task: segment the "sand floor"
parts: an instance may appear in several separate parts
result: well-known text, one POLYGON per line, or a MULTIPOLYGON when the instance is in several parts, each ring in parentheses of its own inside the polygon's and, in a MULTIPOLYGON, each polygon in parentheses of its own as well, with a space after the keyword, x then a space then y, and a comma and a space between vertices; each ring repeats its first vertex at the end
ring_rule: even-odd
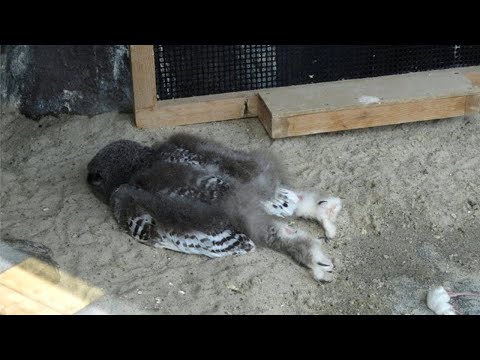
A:
MULTIPOLYGON (((480 120, 457 118, 276 140, 270 139, 257 119, 237 120, 173 128, 142 130, 134 128, 131 114, 108 113, 89 118, 84 116, 47 117, 35 122, 15 113, 5 113, 1 121, 1 239, 20 239, 33 241, 49 247, 61 269, 102 289, 107 294, 84 312, 178 314, 431 314, 425 303, 427 289, 434 284, 449 286, 456 290, 480 291, 480 120), (336 280, 328 284, 316 283, 305 268, 300 267, 286 256, 268 249, 260 249, 246 256, 214 259, 151 248, 138 243, 120 231, 109 210, 91 194, 86 183, 86 165, 98 150, 111 141, 123 138, 151 144, 179 131, 202 135, 241 150, 258 149, 275 152, 284 163, 297 187, 327 191, 344 199, 344 209, 338 218, 338 237, 325 246, 325 252, 336 259, 336 280)), ((467 314, 480 314, 480 298, 457 300, 458 309, 467 314)), ((295 225, 309 229, 315 235, 323 236, 323 230, 314 222, 295 220, 295 225)))

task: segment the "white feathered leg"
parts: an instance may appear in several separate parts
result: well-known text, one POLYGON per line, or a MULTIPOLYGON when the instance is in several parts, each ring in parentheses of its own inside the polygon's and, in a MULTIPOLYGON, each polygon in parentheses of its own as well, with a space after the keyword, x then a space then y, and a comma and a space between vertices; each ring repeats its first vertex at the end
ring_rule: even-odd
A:
POLYGON ((283 223, 276 222, 273 226, 272 230, 274 234, 270 247, 288 254, 298 262, 310 269, 315 280, 323 282, 331 282, 334 278, 332 274, 334 266, 332 261, 323 253, 320 240, 314 239, 306 232, 302 230, 295 229, 283 223))
POLYGON ((311 192, 296 192, 299 199, 296 205, 295 215, 303 218, 312 219, 316 219, 324 227, 326 238, 331 239, 336 236, 336 227, 335 223, 338 215, 342 207, 342 202, 340 198, 330 196, 326 196, 311 192))
POLYGON ((265 210, 268 214, 280 217, 285 217, 293 215, 297 206, 299 199, 296 193, 290 190, 283 188, 278 188, 273 199, 263 202, 262 204, 265 210))
POLYGON ((335 223, 338 215, 342 207, 342 202, 340 198, 311 192, 300 191, 296 192, 285 188, 278 188, 273 199, 261 203, 268 214, 280 217, 296 216, 308 219, 316 219, 324 228, 327 239, 333 239, 336 235, 336 227, 335 223))

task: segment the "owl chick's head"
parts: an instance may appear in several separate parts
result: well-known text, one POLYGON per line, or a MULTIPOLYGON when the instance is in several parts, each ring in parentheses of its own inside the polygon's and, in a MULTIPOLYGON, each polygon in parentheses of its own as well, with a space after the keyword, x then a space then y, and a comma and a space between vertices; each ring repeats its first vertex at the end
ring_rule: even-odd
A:
POLYGON ((89 163, 87 167, 88 171, 87 181, 96 196, 107 204, 113 191, 123 184, 128 183, 134 173, 141 169, 150 165, 153 158, 153 150, 136 142, 128 140, 120 140, 112 143, 101 149, 89 163))

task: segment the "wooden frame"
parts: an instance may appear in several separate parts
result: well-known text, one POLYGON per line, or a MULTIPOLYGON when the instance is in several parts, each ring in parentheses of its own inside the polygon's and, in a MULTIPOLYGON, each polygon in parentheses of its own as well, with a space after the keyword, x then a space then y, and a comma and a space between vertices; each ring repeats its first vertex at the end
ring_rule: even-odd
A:
POLYGON ((131 66, 134 95, 135 125, 141 128, 150 128, 164 126, 183 125, 224 120, 244 118, 257 116, 257 104, 258 98, 255 91, 249 91, 215 95, 210 95, 197 97, 158 101, 156 97, 155 68, 153 45, 130 45, 131 66))
POLYGON ((273 138, 278 138, 369 127, 460 116, 480 114, 480 66, 431 71, 381 77, 259 90, 158 101, 156 95, 155 65, 153 45, 130 45, 131 64, 134 96, 136 126, 143 128, 180 125, 254 117, 258 117, 268 133, 273 138), (365 104, 357 100, 360 93, 367 95, 375 95, 382 99, 377 103, 365 104))

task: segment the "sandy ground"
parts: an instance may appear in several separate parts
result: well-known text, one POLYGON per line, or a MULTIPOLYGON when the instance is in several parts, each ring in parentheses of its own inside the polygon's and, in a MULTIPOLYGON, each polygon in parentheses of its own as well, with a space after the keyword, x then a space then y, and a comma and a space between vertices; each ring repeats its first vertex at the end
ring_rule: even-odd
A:
MULTIPOLYGON (((48 117, 36 122, 13 113, 1 116, 1 238, 31 240, 51 249, 60 268, 104 290, 107 295, 84 311, 90 313, 221 314, 432 314, 425 304, 426 291, 434 284, 449 286, 456 290, 480 291, 480 121, 459 118, 276 140, 270 139, 257 119, 238 120, 173 128, 142 130, 133 127, 132 115, 109 113, 93 117, 73 116, 48 117), (86 165, 98 150, 111 141, 124 138, 150 144, 180 130, 209 137, 238 149, 260 149, 278 154, 298 187, 328 191, 344 199, 344 208, 338 220, 338 237, 325 246, 325 251, 337 260, 336 280, 329 284, 317 284, 306 270, 283 255, 268 249, 261 249, 246 256, 215 259, 150 248, 136 242, 119 230, 109 210, 90 193, 86 183, 86 165)), ((463 314, 480 314, 480 299, 464 299, 456 302, 463 314)), ((323 230, 313 222, 296 220, 295 225, 307 228, 315 235, 323 236, 323 230)))

